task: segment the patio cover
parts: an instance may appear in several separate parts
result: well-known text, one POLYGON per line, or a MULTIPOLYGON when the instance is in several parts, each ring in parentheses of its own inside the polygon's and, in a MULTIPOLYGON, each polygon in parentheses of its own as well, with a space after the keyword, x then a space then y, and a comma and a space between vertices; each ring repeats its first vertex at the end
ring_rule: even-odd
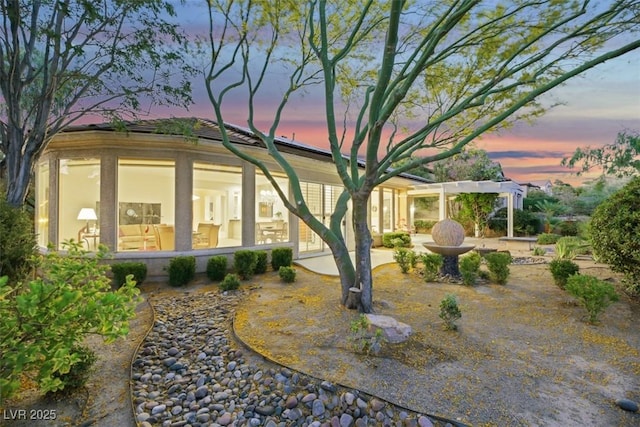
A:
POLYGON ((513 211, 514 207, 522 209, 522 201, 525 191, 523 187, 515 182, 511 181, 496 182, 488 180, 486 181, 474 181, 468 180, 463 181, 423 184, 416 185, 408 190, 408 195, 412 197, 422 197, 435 194, 439 194, 439 219, 442 220, 447 217, 446 206, 446 200, 448 195, 464 193, 498 193, 500 197, 505 197, 507 200, 507 237, 513 237, 513 211))

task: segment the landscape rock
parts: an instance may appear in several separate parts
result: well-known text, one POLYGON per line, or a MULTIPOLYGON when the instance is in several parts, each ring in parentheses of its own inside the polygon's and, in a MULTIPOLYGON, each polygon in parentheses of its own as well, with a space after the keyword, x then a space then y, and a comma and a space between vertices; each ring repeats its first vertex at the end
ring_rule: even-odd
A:
POLYGON ((378 328, 382 330, 385 338, 389 343, 394 344, 406 341, 412 333, 412 327, 389 316, 368 313, 366 316, 370 324, 370 328, 374 331, 378 328))

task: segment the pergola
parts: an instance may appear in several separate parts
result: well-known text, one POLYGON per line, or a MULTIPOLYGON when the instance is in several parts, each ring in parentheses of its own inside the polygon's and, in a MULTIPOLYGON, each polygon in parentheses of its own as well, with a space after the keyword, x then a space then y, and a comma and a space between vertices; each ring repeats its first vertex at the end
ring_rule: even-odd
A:
POLYGON ((448 196, 463 193, 498 193, 499 197, 503 197, 507 199, 507 237, 513 237, 513 208, 522 209, 525 190, 522 186, 512 181, 497 182, 488 180, 486 181, 463 181, 423 184, 416 185, 408 190, 408 196, 413 198, 439 194, 439 220, 447 218, 446 200, 448 196))

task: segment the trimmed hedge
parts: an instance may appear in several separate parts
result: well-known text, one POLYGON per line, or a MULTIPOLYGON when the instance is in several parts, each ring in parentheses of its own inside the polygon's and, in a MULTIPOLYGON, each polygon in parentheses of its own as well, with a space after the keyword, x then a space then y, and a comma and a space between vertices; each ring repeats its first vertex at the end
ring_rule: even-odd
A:
POLYGON ((169 285, 176 287, 182 286, 188 284, 195 277, 196 261, 195 256, 179 256, 171 259, 168 267, 169 279, 169 285))
POLYGON ((115 263, 110 266, 113 274, 113 282, 114 286, 119 288, 126 282, 126 278, 129 274, 133 274, 133 279, 136 283, 136 286, 140 286, 147 277, 147 265, 142 262, 121 262, 119 263, 115 263))
POLYGON ((234 269, 235 271, 241 279, 245 280, 250 278, 254 275, 258 257, 255 251, 249 250, 239 250, 234 253, 234 269))
POLYGON ((223 280, 226 274, 228 261, 226 256, 222 255, 214 256, 209 258, 207 263, 206 272, 208 278, 213 281, 218 281, 223 280))
POLYGON ((382 237, 383 246, 387 248, 402 247, 411 247, 411 238, 409 233, 404 231, 400 231, 398 232, 394 232, 384 233, 382 237))
POLYGON ((288 267, 292 265, 293 261, 293 253, 291 248, 287 247, 280 247, 272 249, 271 255, 271 266, 274 271, 279 271, 280 267, 288 267))

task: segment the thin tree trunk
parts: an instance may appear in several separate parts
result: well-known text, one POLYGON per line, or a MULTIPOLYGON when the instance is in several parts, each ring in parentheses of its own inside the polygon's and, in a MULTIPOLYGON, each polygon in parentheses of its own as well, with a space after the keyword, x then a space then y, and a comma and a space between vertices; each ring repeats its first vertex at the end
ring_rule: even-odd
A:
MULTIPOLYGON (((32 173, 33 165, 33 157, 27 149, 23 154, 20 149, 23 145, 18 141, 11 141, 5 162, 6 166, 6 180, 7 184, 6 195, 6 199, 9 205, 16 207, 22 206, 26 198, 32 173)), ((9 138, 15 139, 16 136, 9 134, 9 138)))
POLYGON ((355 253, 356 283, 354 286, 360 288, 361 292, 360 310, 365 313, 370 313, 373 311, 372 300, 372 289, 373 285, 371 259, 371 249, 372 241, 370 232, 367 221, 367 198, 353 198, 353 222, 355 234, 355 242, 356 248, 355 253))

